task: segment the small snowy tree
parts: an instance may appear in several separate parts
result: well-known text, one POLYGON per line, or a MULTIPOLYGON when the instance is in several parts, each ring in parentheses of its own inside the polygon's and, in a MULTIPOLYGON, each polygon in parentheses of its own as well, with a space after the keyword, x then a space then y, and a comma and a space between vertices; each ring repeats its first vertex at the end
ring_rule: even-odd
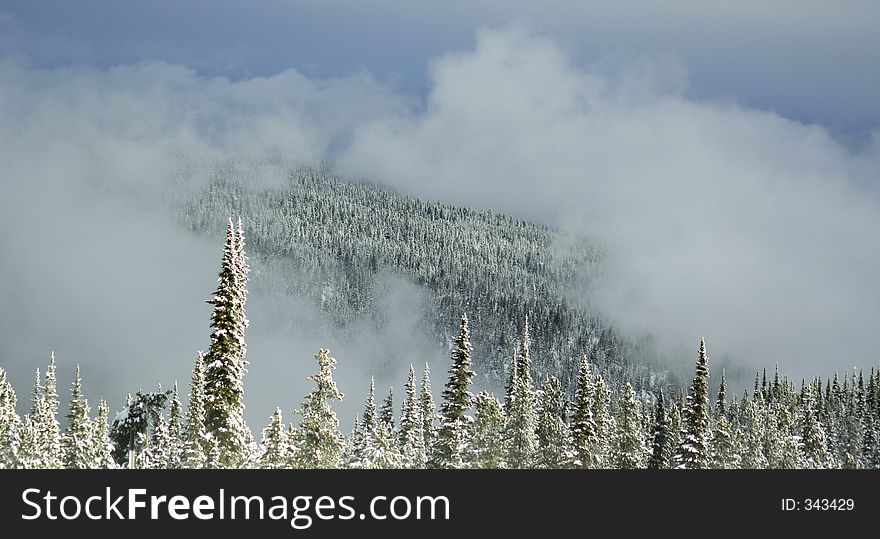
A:
POLYGON ((670 421, 665 406, 664 394, 661 387, 655 407, 652 437, 652 445, 651 454, 648 464, 648 468, 655 469, 665 469, 670 467, 672 459, 672 454, 673 450, 670 421))
POLYGON ((559 380, 553 376, 549 376, 544 382, 539 393, 539 410, 536 433, 538 443, 536 465, 542 468, 553 469, 570 467, 574 459, 568 428, 566 421, 565 401, 559 380))
POLYGON ((11 468, 16 465, 19 442, 20 419, 16 412, 17 399, 12 386, 7 380, 6 371, 0 366, 0 469, 11 468))
POLYGON ((817 418, 812 385, 808 385, 805 389, 801 411, 800 421, 801 427, 801 448, 803 456, 802 465, 806 468, 834 468, 834 460, 828 448, 824 428, 817 418))
POLYGON ((642 468, 646 465, 647 453, 641 427, 641 415, 632 385, 626 382, 619 407, 619 417, 616 423, 612 459, 612 465, 617 468, 629 469, 634 468, 642 468))
POLYGON ((204 389, 204 374, 203 365, 204 357, 200 352, 196 359, 192 375, 189 399, 183 435, 182 452, 182 468, 202 468, 206 467, 209 453, 213 444, 212 440, 206 431, 204 423, 204 408, 205 404, 204 389))
POLYGON ((425 467, 427 464, 427 460, 434 443, 435 431, 435 418, 436 412, 432 392, 430 378, 430 370, 427 362, 422 375, 421 388, 419 396, 419 415, 421 419, 422 425, 421 431, 423 440, 422 443, 425 453, 425 467))
POLYGON ((277 469, 289 467, 291 455, 289 442, 282 416, 282 412, 280 407, 276 407, 269 424, 263 431, 261 448, 262 450, 259 462, 261 468, 272 469, 277 469))
POLYGON ((608 468, 612 466, 611 457, 611 444, 615 427, 615 421, 610 409, 611 403, 610 399, 611 393, 603 377, 597 374, 594 379, 592 408, 596 431, 595 444, 593 450, 593 458, 594 466, 598 468, 608 468))
POLYGON ((482 392, 474 398, 475 418, 472 428, 473 432, 469 455, 469 464, 471 468, 488 469, 506 468, 505 457, 504 431, 506 420, 502 405, 495 397, 486 392, 482 392))
POLYGON ((336 468, 341 465, 344 446, 344 438, 339 429, 339 421, 330 404, 331 400, 342 400, 343 395, 338 389, 332 373, 337 361, 329 355, 329 350, 321 349, 315 357, 319 367, 318 373, 307 378, 316 383, 317 387, 307 395, 302 406, 302 416, 296 444, 298 451, 296 457, 298 468, 336 468))

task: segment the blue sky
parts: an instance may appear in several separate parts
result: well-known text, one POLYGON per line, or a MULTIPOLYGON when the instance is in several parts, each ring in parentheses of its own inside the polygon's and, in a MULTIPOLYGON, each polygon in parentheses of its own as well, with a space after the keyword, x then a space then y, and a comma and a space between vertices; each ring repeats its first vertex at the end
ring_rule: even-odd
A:
POLYGON ((670 55, 680 60, 688 70, 688 95, 693 98, 726 99, 803 122, 823 124, 842 140, 856 144, 880 123, 880 65, 876 58, 880 47, 880 3, 867 0, 818 1, 662 2, 638 1, 606 2, 449 0, 442 2, 326 0, 322 1, 255 0, 246 2, 193 0, 42 2, 7 0, 0 2, 0 55, 16 57, 41 68, 85 64, 101 67, 157 60, 188 66, 205 75, 224 75, 235 79, 272 75, 291 67, 309 77, 339 77, 365 70, 402 92, 424 97, 428 89, 426 64, 444 51, 472 49, 477 28, 502 26, 515 22, 552 39, 578 63, 586 65, 622 57, 670 55))

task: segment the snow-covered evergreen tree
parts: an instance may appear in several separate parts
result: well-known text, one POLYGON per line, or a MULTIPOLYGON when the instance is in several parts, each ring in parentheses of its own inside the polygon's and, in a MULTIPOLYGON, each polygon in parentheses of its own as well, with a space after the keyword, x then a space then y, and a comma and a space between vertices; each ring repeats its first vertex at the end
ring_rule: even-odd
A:
POLYGON ((452 363, 449 372, 449 379, 442 394, 443 398, 440 413, 440 425, 437 432, 430 461, 432 468, 460 468, 464 466, 467 447, 467 435, 472 419, 467 413, 473 398, 470 387, 474 373, 471 369, 471 352, 470 335, 467 316, 463 315, 460 322, 459 331, 453 342, 452 363))
POLYGON ((670 421, 665 406, 664 394, 661 388, 659 392, 655 407, 652 435, 651 455, 648 462, 648 468, 657 469, 665 469, 671 467, 673 450, 670 421))
POLYGON ((537 424, 535 393, 532 386, 531 363, 529 348, 530 340, 527 319, 522 334, 521 344, 514 369, 516 376, 512 382, 507 410, 507 417, 505 439, 507 448, 506 463, 511 468, 529 468, 534 466, 538 441, 536 432, 537 424))
POLYGON ((708 467, 710 460, 710 429, 708 391, 708 359, 705 347, 705 341, 701 339, 699 354, 696 367, 696 373, 686 401, 683 417, 682 437, 676 455, 676 464, 679 468, 692 469, 700 469, 708 467))
POLYGON ((829 468, 834 467, 833 457, 828 448, 825 431, 817 416, 814 399, 814 391, 812 385, 808 385, 805 389, 800 419, 801 429, 801 449, 803 456, 801 463, 804 468, 829 468))
POLYGON ((210 450, 214 444, 213 440, 206 430, 204 422, 205 408, 203 354, 199 353, 196 359, 192 374, 189 399, 183 435, 182 454, 182 467, 187 468, 202 468, 206 467, 210 450))
POLYGON ((184 420, 177 382, 175 381, 171 392, 167 428, 169 441, 168 454, 168 468, 173 469, 178 469, 182 467, 183 457, 183 430, 184 420))
POLYGON ((594 466, 598 468, 610 468, 613 464, 611 460, 611 446, 615 425, 614 417, 611 412, 611 392, 602 375, 598 374, 594 378, 592 408, 596 431, 596 438, 593 453, 594 466))
POLYGON ((480 393, 474 398, 475 416, 468 461, 471 468, 486 469, 497 469, 506 467, 505 458, 506 451, 504 434, 506 419, 502 404, 495 397, 484 391, 480 393))
POLYGON ((68 426, 62 438, 63 464, 65 468, 87 469, 97 467, 97 463, 92 462, 96 452, 92 445, 94 441, 93 430, 89 414, 90 410, 87 400, 83 398, 80 371, 77 365, 71 391, 71 397, 68 415, 68 426))
POLYGON ((424 445, 424 439, 422 431, 422 421, 419 411, 419 404, 416 392, 416 384, 414 368, 410 365, 407 381, 405 385, 405 394, 401 412, 398 439, 403 466, 409 468, 424 468, 426 461, 426 451, 424 445))
POLYGON ((91 423, 91 431, 92 440, 91 447, 94 452, 92 459, 95 467, 103 469, 112 468, 116 467, 112 454, 114 448, 109 436, 109 427, 108 422, 110 410, 108 404, 104 399, 100 399, 95 419, 91 423))
POLYGON ((16 466, 19 441, 20 418, 16 412, 17 397, 12 386, 7 380, 6 371, 0 366, 0 469, 11 468, 16 466))
POLYGON ((641 424, 641 413, 631 384, 627 383, 624 387, 619 406, 619 413, 614 438, 612 461, 613 467, 628 469, 645 467, 647 459, 647 448, 645 447, 641 424))
POLYGON ((740 467, 746 469, 766 469, 768 464, 765 448, 765 431, 767 427, 767 419, 766 405, 760 389, 753 400, 744 395, 741 402, 740 433, 741 439, 740 448, 740 467))
POLYGON ((248 324, 245 314, 245 304, 247 293, 247 263, 244 257, 243 236, 240 225, 237 229, 229 219, 227 227, 226 241, 216 290, 208 303, 215 306, 211 317, 211 343, 204 359, 204 422, 206 430, 216 440, 220 464, 225 467, 236 467, 244 462, 252 436, 244 420, 243 381, 247 363, 246 357, 245 331, 248 324))
POLYGON ((274 469, 285 468, 290 466, 291 454, 288 436, 283 421, 281 407, 276 407, 269 424, 263 431, 261 448, 262 450, 259 462, 261 468, 274 469))
POLYGON ((578 373, 574 405, 574 412, 570 423, 572 444, 575 459, 574 466, 588 468, 596 467, 595 449, 597 444, 597 437, 596 426, 593 411, 593 378, 588 361, 585 356, 581 361, 578 373))
POLYGON ((572 447, 566 416, 566 404, 559 380, 554 376, 549 376, 541 386, 539 402, 539 411, 536 431, 538 442, 536 465, 542 468, 554 469, 571 467, 575 458, 572 447))
POLYGON ((318 386, 306 396, 301 409, 302 417, 297 433, 297 451, 295 459, 297 467, 306 468, 336 468, 341 465, 344 446, 344 438, 339 429, 339 421, 330 404, 332 400, 342 400, 343 395, 338 389, 332 373, 337 361, 330 356, 328 349, 321 349, 315 357, 319 367, 318 373, 307 378, 318 386))
POLYGON ((427 461, 434 443, 435 433, 435 420, 436 412, 432 392, 430 378, 430 370, 427 362, 422 374, 421 387, 419 397, 419 414, 422 424, 421 430, 423 439, 422 445, 425 452, 425 465, 427 465, 427 461))
POLYGON ((390 431, 394 432, 394 422, 393 387, 390 387, 387 395, 379 411, 379 421, 387 427, 390 431))

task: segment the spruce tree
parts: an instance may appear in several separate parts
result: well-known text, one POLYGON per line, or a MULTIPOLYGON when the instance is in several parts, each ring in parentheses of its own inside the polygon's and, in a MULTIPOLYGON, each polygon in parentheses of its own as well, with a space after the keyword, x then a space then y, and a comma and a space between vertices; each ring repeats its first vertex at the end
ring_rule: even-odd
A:
POLYGON ((290 448, 286 430, 283 421, 281 407, 276 407, 269 424, 263 431, 261 448, 262 450, 259 462, 261 468, 274 469, 285 468, 289 466, 290 460, 290 448))
POLYGON ((765 403, 760 389, 753 400, 744 395, 740 407, 741 411, 740 428, 741 438, 740 467, 746 469, 766 469, 768 464, 765 449, 765 441, 767 425, 767 416, 765 403))
POLYGON ((182 467, 183 457, 183 418, 182 405, 180 401, 177 381, 173 386, 170 398, 169 416, 167 428, 169 441, 168 456, 168 467, 171 469, 178 469, 182 467))
POLYGON ((332 373, 337 361, 329 355, 329 350, 321 349, 315 357, 319 367, 318 373, 307 378, 318 386, 306 396, 302 406, 302 418, 297 434, 297 466, 303 468, 336 468, 341 465, 344 446, 344 438, 339 429, 339 421, 330 404, 331 400, 342 400, 343 395, 338 389, 332 373))
POLYGON ((246 347, 244 337, 248 322, 245 315, 247 272, 247 263, 244 256, 243 237, 240 226, 235 228, 230 218, 227 226, 226 241, 216 290, 208 303, 214 306, 211 321, 212 330, 210 347, 205 355, 204 402, 205 409, 204 422, 207 432, 211 434, 217 445, 220 464, 224 467, 234 467, 242 465, 253 437, 244 421, 243 380, 247 363, 245 359, 246 347))
POLYGON ((57 417, 59 405, 57 389, 55 356, 53 352, 45 374, 44 384, 40 396, 36 394, 41 386, 35 385, 35 403, 39 398, 41 402, 33 416, 34 424, 36 430, 37 442, 40 453, 40 467, 54 469, 61 468, 63 464, 62 455, 60 427, 57 417))
POLYGON ((94 442, 93 431, 89 415, 90 409, 87 400, 83 397, 79 365, 77 365, 71 391, 69 411, 67 415, 68 426, 62 438, 63 464, 65 468, 86 469, 97 467, 92 460, 96 452, 92 446, 94 442))
POLYGON ((479 394, 474 398, 475 418, 472 428, 472 441, 469 454, 469 467, 481 469, 493 469, 506 468, 505 455, 504 432, 506 420, 502 404, 495 397, 484 391, 479 394))
POLYGON ((427 362, 422 375, 421 388, 419 396, 419 415, 421 419, 422 425, 421 431, 423 440, 422 443, 425 453, 425 465, 427 465, 427 461, 434 443, 435 433, 435 418, 436 412, 432 392, 430 378, 430 370, 427 362))
POLYGON ((559 380, 553 376, 549 376, 541 386, 539 412, 536 431, 538 443, 536 465, 542 468, 554 469, 571 467, 574 457, 566 416, 566 404, 559 380))
POLYGON ((431 467, 436 468, 463 468, 467 444, 466 438, 471 418, 466 413, 470 407, 473 397, 469 389, 475 372, 471 371, 471 347, 467 316, 463 315, 460 322, 459 331, 453 342, 452 365, 449 371, 449 379, 442 394, 443 398, 440 413, 440 423, 431 457, 431 467))
POLYGON ((400 426, 398 437, 403 466, 410 468, 424 468, 426 455, 422 430, 422 420, 419 413, 419 404, 417 399, 414 367, 410 365, 407 381, 405 385, 405 395, 401 411, 400 426))
POLYGON ((709 426, 708 383, 709 374, 708 367, 708 358, 706 354, 705 343, 702 338, 696 368, 696 373, 684 408, 682 437, 676 456, 676 464, 678 468, 693 469, 707 468, 709 464, 709 426))
POLYGON ((12 386, 7 380, 6 371, 0 366, 0 469, 12 468, 16 465, 19 442, 20 419, 16 412, 17 399, 12 386))
POLYGON ((652 443, 651 454, 648 464, 648 468, 655 469, 665 469, 670 467, 673 449, 670 428, 670 422, 665 407, 664 394, 661 387, 659 392, 655 408, 652 437, 652 443))
POLYGON ((115 462, 112 455, 113 446, 109 436, 109 427, 108 422, 110 409, 105 399, 100 399, 96 416, 91 425, 92 429, 92 442, 91 446, 94 452, 92 460, 96 468, 105 469, 115 467, 115 462))
POLYGON ((612 467, 611 456, 611 444, 615 427, 615 422, 611 410, 611 393, 602 375, 596 374, 594 382, 592 408, 596 431, 595 445, 593 449, 594 468, 608 468, 612 467))
POLYGON ((803 454, 802 465, 806 468, 829 468, 834 467, 834 461, 831 453, 828 448, 826 436, 823 426, 819 421, 815 409, 813 388, 811 384, 805 388, 804 400, 801 410, 800 422, 801 426, 801 449, 803 454))
POLYGON ((532 386, 530 349, 530 340, 526 321, 515 369, 516 377, 513 381, 508 405, 505 437, 507 449, 506 462, 509 467, 518 469, 533 467, 535 458, 538 440, 536 433, 537 424, 535 394, 532 386))
POLYGON ((391 386, 387 395, 379 411, 379 419, 389 430, 393 432, 394 428, 393 389, 391 386))
POLYGON ((583 357, 579 366, 574 404, 574 412, 570 423, 572 446, 575 459, 573 463, 576 467, 587 468, 592 468, 596 465, 594 454, 597 443, 596 425, 593 414, 593 378, 587 358, 583 357))
POLYGON ((213 440, 206 430, 204 422, 205 408, 203 355, 199 353, 196 358, 191 381, 189 400, 183 436, 182 459, 182 467, 187 468, 202 468, 206 467, 210 450, 214 445, 213 440))
POLYGON ((647 458, 647 449, 644 444, 644 439, 641 426, 641 415, 632 385, 626 382, 620 402, 620 411, 614 437, 614 448, 612 461, 613 467, 625 469, 641 468, 645 467, 647 458))

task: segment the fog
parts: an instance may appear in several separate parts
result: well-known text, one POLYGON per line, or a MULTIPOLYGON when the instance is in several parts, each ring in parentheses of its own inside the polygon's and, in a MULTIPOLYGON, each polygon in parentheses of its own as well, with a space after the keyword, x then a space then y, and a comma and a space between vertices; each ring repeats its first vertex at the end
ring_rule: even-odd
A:
MULTIPOLYGON (((399 90, 363 69, 339 78, 320 78, 289 68, 270 76, 229 79, 162 62, 100 67, 40 67, 9 58, 0 62, 0 219, 5 231, 0 237, 0 357, 25 407, 34 368, 44 367, 52 350, 57 352, 63 400, 75 365, 81 364, 86 391, 93 403, 102 394, 118 410, 126 393, 180 381, 185 388, 196 352, 207 347, 210 307, 203 302, 213 290, 223 238, 192 236, 168 217, 167 203, 206 180, 214 161, 232 156, 294 163, 328 161, 344 176, 373 180, 422 197, 503 211, 586 233, 607 252, 600 275, 590 275, 588 292, 572 291, 572 301, 585 303, 630 335, 654 334, 673 366, 690 368, 699 337, 705 336, 712 358, 750 367, 778 362, 782 371, 801 376, 877 364, 880 256, 876 238, 880 225, 880 135, 856 150, 835 140, 826 128, 719 98, 693 98, 689 62, 675 54, 596 57, 590 62, 577 61, 557 41, 518 27, 479 31, 473 48, 460 47, 429 62, 425 99, 399 90)), ((398 403, 408 364, 431 361, 435 389, 443 385, 446 355, 419 330, 419 291, 390 274, 380 278, 380 316, 389 322, 379 330, 366 320, 343 335, 318 324, 309 301, 272 294, 271 282, 282 273, 255 256, 249 312, 248 420, 256 433, 276 405, 283 405, 286 419, 308 389, 317 349, 328 346, 337 361, 345 431, 362 401, 370 373, 376 375, 380 399, 394 383, 398 403)), ((278 182, 269 171, 257 181, 278 182)))

